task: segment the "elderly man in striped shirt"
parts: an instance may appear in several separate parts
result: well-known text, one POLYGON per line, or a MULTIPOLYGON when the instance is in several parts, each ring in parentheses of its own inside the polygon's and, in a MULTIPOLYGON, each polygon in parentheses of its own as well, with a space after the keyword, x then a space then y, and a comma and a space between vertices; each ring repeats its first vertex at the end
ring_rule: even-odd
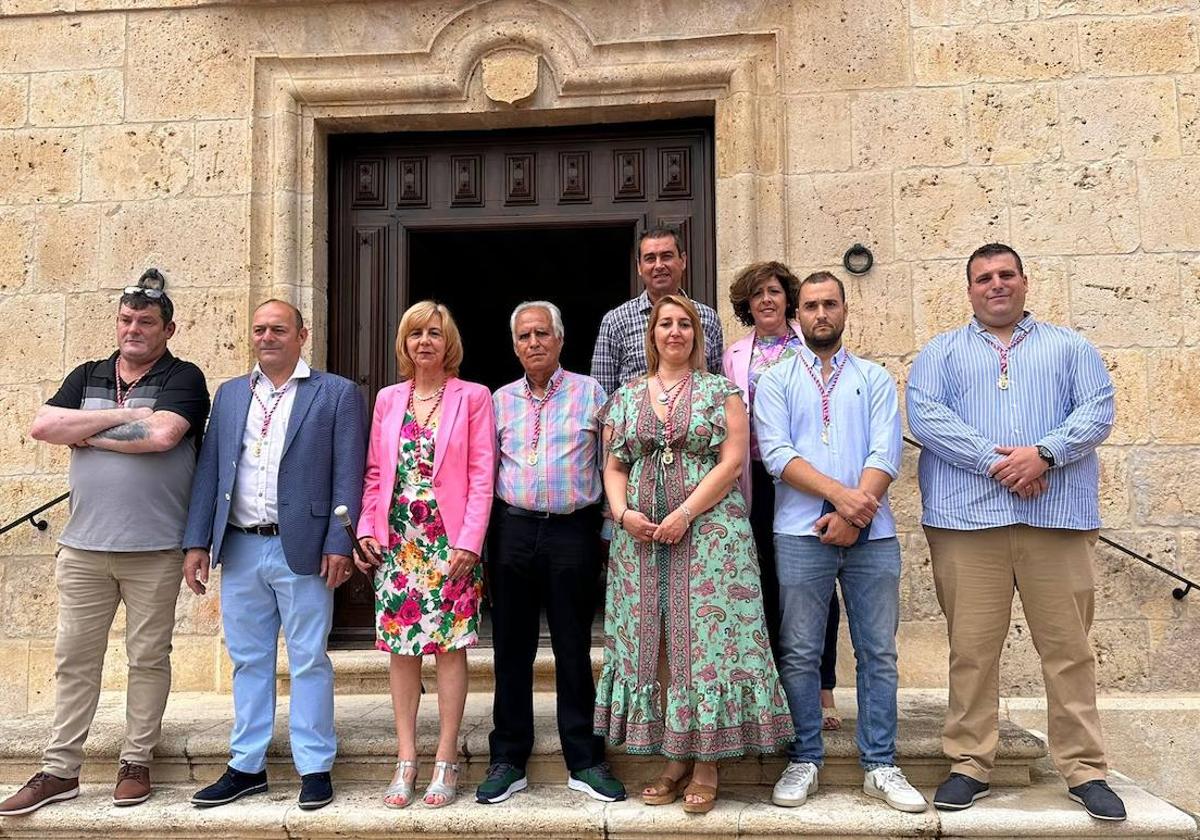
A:
POLYGON ((541 608, 545 606, 555 659, 558 728, 563 756, 570 772, 568 786, 601 801, 624 800, 625 790, 604 760, 604 742, 592 732, 595 691, 589 651, 601 563, 599 548, 602 444, 596 415, 605 402, 604 390, 592 377, 564 371, 558 363, 565 334, 559 308, 546 300, 521 303, 509 319, 515 351, 526 375, 496 391, 493 398, 497 424, 499 463, 488 566, 495 652, 494 728, 490 736, 490 767, 475 797, 480 804, 500 803, 527 786, 525 767, 533 746, 532 668, 538 644, 541 608))
POLYGON ((998 740, 998 664, 1008 631, 1014 590, 1019 590, 1026 620, 1041 659, 1047 696, 1049 749, 1073 799, 1099 820, 1124 820, 1125 806, 1105 781, 1107 766, 1097 710, 1094 657, 1088 641, 1094 603, 1093 554, 1099 526, 1097 447, 1108 437, 1114 419, 1114 389, 1098 350, 1073 330, 1037 321, 1024 307, 1028 284, 1019 255, 1005 244, 986 244, 967 260, 967 293, 975 315, 967 325, 934 337, 916 358, 906 387, 909 428, 924 446, 918 462, 924 526, 930 549, 937 596, 947 620, 950 646, 949 703, 942 741, 953 770, 935 793, 936 808, 959 811, 986 795, 998 740))

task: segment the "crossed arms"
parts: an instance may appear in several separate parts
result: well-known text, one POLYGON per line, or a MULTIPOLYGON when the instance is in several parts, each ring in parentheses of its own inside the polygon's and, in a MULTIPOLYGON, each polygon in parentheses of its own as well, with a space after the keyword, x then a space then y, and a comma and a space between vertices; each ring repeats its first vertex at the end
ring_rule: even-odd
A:
POLYGON ((177 445, 189 429, 190 423, 185 417, 170 410, 154 410, 145 407, 90 410, 64 408, 44 404, 38 410, 30 431, 31 437, 46 443, 76 447, 90 447, 128 454, 135 454, 167 451, 177 445))

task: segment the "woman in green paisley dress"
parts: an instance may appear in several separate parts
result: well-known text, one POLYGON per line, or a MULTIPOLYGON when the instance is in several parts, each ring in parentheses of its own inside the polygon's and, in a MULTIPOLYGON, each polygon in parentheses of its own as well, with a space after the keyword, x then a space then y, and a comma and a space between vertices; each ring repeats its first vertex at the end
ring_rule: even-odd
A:
POLYGON ((632 754, 662 754, 668 761, 660 776, 642 791, 646 804, 667 804, 684 795, 684 811, 702 813, 712 809, 717 795, 717 761, 750 753, 773 753, 792 740, 793 727, 767 638, 756 554, 743 497, 736 485, 748 448, 749 422, 738 389, 726 378, 704 372, 703 334, 695 307, 684 296, 666 295, 652 309, 646 339, 648 375, 619 388, 602 413, 608 454, 604 472, 605 491, 616 525, 610 551, 606 604, 604 666, 597 689, 596 731, 632 754))

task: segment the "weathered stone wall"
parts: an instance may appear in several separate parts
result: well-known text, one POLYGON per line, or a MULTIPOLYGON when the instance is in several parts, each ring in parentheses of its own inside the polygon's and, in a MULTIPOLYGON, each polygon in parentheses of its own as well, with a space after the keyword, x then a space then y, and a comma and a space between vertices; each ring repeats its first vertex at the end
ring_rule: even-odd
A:
MULTIPOLYGON (((66 453, 28 440, 28 420, 76 362, 110 353, 115 292, 149 264, 168 273, 180 323, 172 349, 206 369, 212 387, 247 367, 249 303, 268 292, 291 297, 312 317, 317 347, 325 341, 324 135, 342 129, 538 124, 558 120, 544 110, 573 105, 598 118, 642 119, 708 110, 716 124, 718 261, 723 284, 752 259, 782 258, 800 272, 837 265, 849 244, 867 243, 877 258, 870 275, 849 281, 850 344, 887 365, 901 382, 920 344, 967 317, 963 256, 982 241, 1007 240, 1026 255, 1036 314, 1075 327, 1101 347, 1120 392, 1118 427, 1102 450, 1104 519, 1111 535, 1167 565, 1200 578, 1200 497, 1189 478, 1200 466, 1200 212, 1200 2, 1193 0, 582 0, 571 2, 424 0, 343 4, 185 0, 0 0, 0 398, 0 522, 64 490, 66 453), (480 54, 509 44, 541 56, 541 79, 530 100, 512 106, 490 99, 477 71, 480 54)), ((1094 641, 1105 691, 1195 692, 1200 689, 1198 596, 1176 603, 1165 579, 1110 551, 1101 551, 1094 641)), ((56 605, 51 556, 62 508, 45 534, 23 526, 0 539, 0 705, 15 713, 52 702, 52 643, 56 605)), ((901 669, 907 686, 945 685, 946 635, 933 592, 910 451, 893 499, 905 532, 901 669)), ((175 658, 178 689, 209 689, 223 684, 216 600, 181 594, 175 658)), ((1040 691, 1038 664, 1018 607, 1004 664, 1003 689, 1013 695, 1040 691)), ((121 684, 124 645, 115 628, 105 679, 121 684)), ((853 658, 844 642, 843 675, 852 680, 853 658)))

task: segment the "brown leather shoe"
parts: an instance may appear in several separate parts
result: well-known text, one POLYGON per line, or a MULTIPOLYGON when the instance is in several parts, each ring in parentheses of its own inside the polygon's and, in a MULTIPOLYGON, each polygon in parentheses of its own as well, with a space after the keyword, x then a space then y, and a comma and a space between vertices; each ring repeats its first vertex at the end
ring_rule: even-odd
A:
POLYGON ((139 804, 147 800, 152 792, 149 767, 121 760, 117 781, 113 796, 113 804, 117 806, 129 806, 139 804))
POLYGON ((0 804, 0 816, 16 816, 30 813, 48 804, 75 798, 79 792, 79 783, 78 778, 65 779, 39 771, 18 792, 0 804))

